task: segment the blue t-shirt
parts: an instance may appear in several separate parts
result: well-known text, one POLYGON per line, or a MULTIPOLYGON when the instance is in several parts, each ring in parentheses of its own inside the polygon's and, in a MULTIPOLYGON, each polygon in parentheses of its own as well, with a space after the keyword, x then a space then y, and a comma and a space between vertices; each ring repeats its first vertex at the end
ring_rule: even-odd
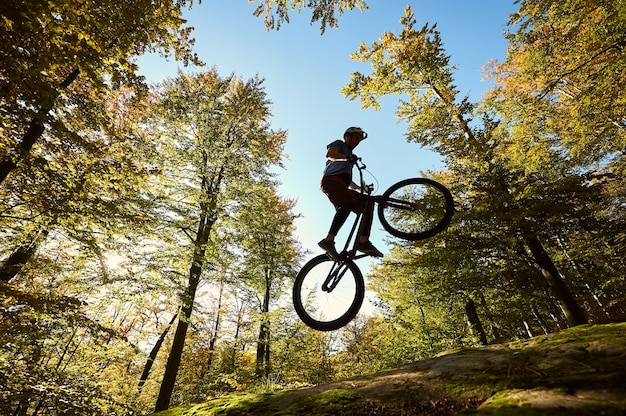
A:
MULTIPOLYGON (((322 176, 326 176, 337 175, 346 177, 351 180, 352 176, 352 163, 345 161, 333 161, 327 159, 324 171, 322 176)), ((342 140, 336 140, 328 145, 327 149, 333 147, 337 149, 339 153, 348 156, 352 155, 352 151, 350 147, 342 140)))

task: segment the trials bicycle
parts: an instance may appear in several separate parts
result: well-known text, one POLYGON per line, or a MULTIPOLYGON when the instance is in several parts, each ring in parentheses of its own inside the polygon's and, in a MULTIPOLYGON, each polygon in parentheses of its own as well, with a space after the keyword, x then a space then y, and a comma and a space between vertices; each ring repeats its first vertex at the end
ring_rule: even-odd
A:
MULTIPOLYGON (((293 305, 300 319, 311 328, 321 331, 331 331, 343 327, 353 319, 361 308, 365 294, 365 284, 363 276, 355 260, 368 256, 368 254, 357 253, 355 231, 363 212, 358 212, 344 247, 336 260, 326 253, 316 256, 304 265, 295 279, 293 290, 293 305)), ((383 228, 393 236, 412 241, 428 238, 443 231, 451 221, 454 211, 454 202, 451 194, 445 186, 433 180, 425 178, 412 178, 395 183, 379 196, 372 196, 373 185, 365 185, 363 179, 363 171, 366 167, 358 157, 354 163, 358 170, 362 193, 365 197, 363 208, 367 200, 372 200, 378 205, 377 214, 383 228)))

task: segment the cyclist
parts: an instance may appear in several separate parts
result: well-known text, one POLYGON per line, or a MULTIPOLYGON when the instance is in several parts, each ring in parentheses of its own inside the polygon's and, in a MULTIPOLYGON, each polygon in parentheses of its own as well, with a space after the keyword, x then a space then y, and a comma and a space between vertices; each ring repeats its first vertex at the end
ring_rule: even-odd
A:
POLYGON ((339 258, 334 242, 335 237, 340 229, 347 219, 351 211, 356 213, 363 209, 361 222, 359 226, 357 241, 355 248, 364 253, 376 257, 384 256, 369 240, 373 217, 374 202, 370 200, 364 200, 364 196, 360 193, 361 187, 352 182, 352 167, 357 158, 352 151, 359 143, 367 138, 367 133, 358 127, 350 127, 344 132, 343 140, 337 140, 327 145, 326 163, 321 182, 321 189, 327 196, 336 209, 327 237, 317 244, 335 260, 339 258))

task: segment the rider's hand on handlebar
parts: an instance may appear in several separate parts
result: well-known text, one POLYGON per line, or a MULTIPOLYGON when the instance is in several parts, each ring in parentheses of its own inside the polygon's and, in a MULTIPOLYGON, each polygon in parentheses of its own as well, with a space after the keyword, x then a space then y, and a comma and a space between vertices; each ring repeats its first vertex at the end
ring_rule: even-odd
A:
POLYGON ((352 189, 353 189, 361 193, 370 195, 372 193, 374 189, 374 185, 372 184, 366 184, 363 180, 360 187, 355 184, 354 185, 352 189))
POLYGON ((358 156, 354 154, 351 154, 347 156, 346 160, 349 162, 354 164, 355 163, 359 160, 358 156))

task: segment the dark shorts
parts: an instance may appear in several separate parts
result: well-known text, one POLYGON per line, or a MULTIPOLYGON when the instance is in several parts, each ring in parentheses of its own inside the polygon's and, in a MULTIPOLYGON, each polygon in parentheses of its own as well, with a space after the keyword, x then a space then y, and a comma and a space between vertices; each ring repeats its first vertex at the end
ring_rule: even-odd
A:
POLYGON ((335 208, 347 208, 354 212, 360 211, 363 205, 363 201, 361 195, 357 192, 349 189, 350 182, 349 178, 341 176, 324 176, 321 181, 321 189, 327 196, 335 208))

